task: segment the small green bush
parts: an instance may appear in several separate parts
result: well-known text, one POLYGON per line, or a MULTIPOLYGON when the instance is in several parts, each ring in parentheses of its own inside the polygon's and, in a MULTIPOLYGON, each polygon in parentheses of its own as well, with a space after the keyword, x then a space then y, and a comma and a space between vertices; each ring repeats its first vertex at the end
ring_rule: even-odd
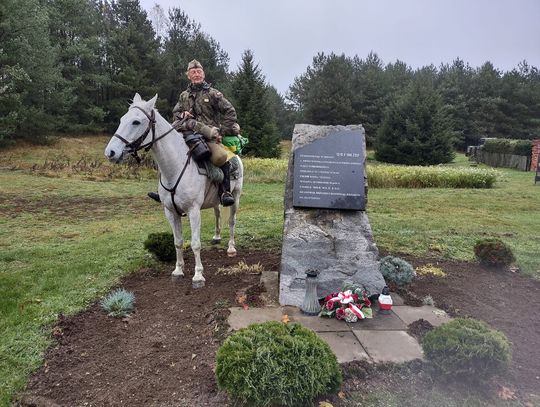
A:
POLYGON ((174 242, 174 238, 172 233, 165 233, 153 233, 149 234, 147 239, 144 243, 144 247, 150 252, 154 254, 158 260, 168 262, 176 260, 176 252, 174 242))
POLYGON ((126 289, 117 289, 109 294, 102 300, 100 304, 102 308, 106 311, 109 316, 116 317, 123 317, 129 314, 133 310, 135 299, 134 293, 124 290, 126 289))
POLYGON ((402 285, 409 284, 413 280, 416 275, 414 268, 409 263, 399 257, 387 256, 380 260, 379 270, 387 282, 394 283, 398 285, 402 285))
POLYGON ((283 405, 288 406, 309 406, 315 397, 338 390, 342 380, 342 376, 336 357, 327 344, 312 331, 297 324, 286 324, 274 321, 260 324, 253 324, 227 338, 216 354, 216 376, 219 387, 226 390, 235 401, 261 406, 283 405))
POLYGON ((441 373, 448 376, 461 376, 479 381, 483 381, 504 370, 508 367, 511 359, 510 343, 504 334, 491 328, 482 321, 460 318, 451 321, 431 330, 424 338, 422 344, 426 358, 441 373))
POLYGON ((474 249, 475 254, 478 260, 483 264, 490 266, 505 266, 511 264, 515 259, 511 249, 503 242, 499 239, 495 238, 486 238, 476 242, 474 249))

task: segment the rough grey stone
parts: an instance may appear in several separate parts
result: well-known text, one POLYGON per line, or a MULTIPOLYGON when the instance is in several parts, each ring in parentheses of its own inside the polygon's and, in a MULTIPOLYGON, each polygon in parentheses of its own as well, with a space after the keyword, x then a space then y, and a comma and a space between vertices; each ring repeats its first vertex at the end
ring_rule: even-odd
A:
MULTIPOLYGON (((280 280, 280 304, 301 306, 305 293, 305 272, 309 269, 316 269, 320 271, 318 289, 318 295, 322 296, 335 291, 339 291, 344 283, 353 283, 363 287, 371 293, 380 293, 385 284, 384 280, 378 268, 378 250, 373 239, 372 232, 366 212, 293 207, 293 154, 290 155, 284 203, 285 213, 280 280)), ((333 133, 349 129, 364 132, 363 127, 358 125, 350 126, 320 126, 297 124, 294 129, 292 143, 292 152, 298 148, 333 133)))

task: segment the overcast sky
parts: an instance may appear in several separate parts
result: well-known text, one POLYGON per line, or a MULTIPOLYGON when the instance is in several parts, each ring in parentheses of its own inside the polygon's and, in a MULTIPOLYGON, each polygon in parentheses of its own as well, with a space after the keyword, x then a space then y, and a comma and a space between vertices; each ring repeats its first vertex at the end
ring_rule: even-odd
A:
POLYGON ((229 55, 231 70, 236 70, 244 50, 251 49, 268 82, 284 94, 295 77, 305 72, 318 52, 344 54, 364 58, 372 50, 378 54, 385 64, 400 59, 415 68, 430 64, 450 63, 458 56, 475 68, 489 60, 500 70, 510 70, 525 58, 530 64, 540 68, 540 0, 305 0, 231 0, 227 1, 193 0, 141 0, 141 5, 148 11, 157 3, 167 11, 169 7, 178 7, 202 25, 202 29, 214 38, 229 55))

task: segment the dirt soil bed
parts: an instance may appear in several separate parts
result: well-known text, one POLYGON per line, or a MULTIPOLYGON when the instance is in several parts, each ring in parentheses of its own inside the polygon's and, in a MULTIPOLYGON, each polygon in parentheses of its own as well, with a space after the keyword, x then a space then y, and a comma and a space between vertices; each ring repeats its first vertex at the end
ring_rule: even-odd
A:
MULTIPOLYGON (((259 275, 245 275, 224 276, 215 274, 218 268, 244 261, 248 264, 262 263, 265 270, 278 270, 280 254, 276 252, 252 251, 242 253, 236 258, 227 258, 225 250, 211 250, 204 253, 206 285, 203 289, 192 290, 190 275, 177 284, 170 281, 171 266, 142 270, 127 277, 120 286, 136 293, 136 309, 130 318, 114 319, 106 316, 97 304, 75 316, 61 317, 53 333, 56 340, 45 356, 45 363, 31 378, 25 392, 16 404, 28 406, 120 406, 224 406, 228 404, 226 395, 218 390, 214 378, 215 352, 228 332, 226 321, 229 306, 234 306, 239 292, 259 293, 259 275)), ((540 320, 537 313, 540 308, 540 283, 515 273, 487 270, 475 264, 406 258, 415 266, 431 263, 447 272, 447 277, 419 277, 409 290, 415 297, 432 296, 436 304, 454 316, 469 316, 481 319, 505 333, 513 343, 513 360, 510 374, 501 379, 503 384, 515 390, 520 399, 526 400, 540 388, 538 346, 540 342, 540 320)), ((431 382, 408 379, 406 375, 395 374, 392 369, 373 374, 360 374, 373 369, 364 366, 346 365, 343 395, 369 384, 391 380, 396 388, 414 385, 420 392, 431 382)), ((349 404, 336 396, 329 398, 335 406, 349 404)), ((193 259, 190 254, 186 259, 187 270, 193 271, 193 259)), ((251 295, 248 299, 257 305, 257 295, 251 295)))

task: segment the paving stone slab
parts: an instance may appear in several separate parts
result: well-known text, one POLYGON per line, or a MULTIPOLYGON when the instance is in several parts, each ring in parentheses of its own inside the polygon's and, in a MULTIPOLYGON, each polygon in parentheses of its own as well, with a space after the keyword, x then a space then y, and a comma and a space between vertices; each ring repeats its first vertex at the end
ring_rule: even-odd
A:
POLYGON ((383 362, 402 363, 416 359, 423 358, 422 348, 415 339, 403 331, 380 331, 354 330, 353 332, 368 354, 376 363, 383 362))
POLYGON ((373 311, 373 318, 369 319, 360 320, 355 323, 350 323, 351 330, 407 330, 407 326, 396 314, 391 311, 390 314, 379 314, 375 308, 373 311))
POLYGON ((352 332, 319 332, 318 334, 330 347, 337 357, 339 363, 351 362, 355 360, 370 360, 368 355, 356 337, 352 332))
POLYGON ((401 306, 405 304, 404 300, 399 294, 391 292, 390 294, 394 306, 401 306))
POLYGON ((317 316, 308 316, 302 313, 302 312, 299 308, 291 306, 283 307, 283 313, 288 315, 291 322, 296 322, 316 332, 339 332, 350 331, 351 329, 345 321, 338 320, 334 318, 324 318, 317 316))
POLYGON ((228 323, 233 330, 238 330, 246 327, 254 323, 260 323, 274 320, 281 321, 282 313, 281 308, 277 307, 253 308, 245 309, 241 307, 233 307, 229 309, 231 312, 228 319, 228 323))
POLYGON ((426 320, 434 326, 438 326, 446 322, 449 322, 451 319, 444 311, 432 306, 413 307, 409 306, 400 306, 396 307, 391 308, 399 318, 407 325, 411 324, 411 323, 420 319, 426 320))

